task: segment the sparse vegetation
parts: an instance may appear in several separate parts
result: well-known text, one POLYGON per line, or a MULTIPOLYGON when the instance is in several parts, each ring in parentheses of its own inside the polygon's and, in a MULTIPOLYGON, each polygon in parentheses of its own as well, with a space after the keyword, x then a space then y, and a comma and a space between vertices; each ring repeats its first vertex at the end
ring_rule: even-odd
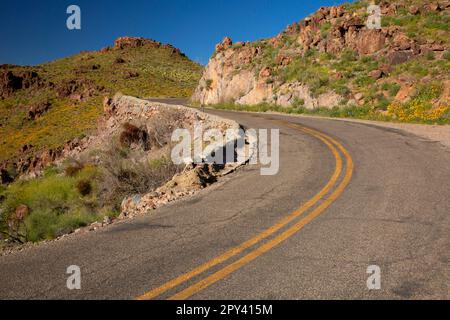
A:
POLYGON ((170 139, 173 127, 180 124, 180 113, 169 109, 167 112, 159 113, 147 121, 145 127, 136 122, 124 124, 116 135, 107 138, 100 148, 86 151, 76 159, 67 159, 62 166, 48 168, 42 176, 34 179, 16 181, 0 189, 0 231, 3 236, 14 242, 22 243, 30 241, 35 242, 60 236, 97 221, 102 221, 105 216, 114 217, 120 212, 122 200, 129 196, 148 193, 163 185, 182 169, 178 166, 173 164, 170 158, 170 139))
MULTIPOLYGON (((272 38, 260 40, 249 44, 248 48, 234 48, 235 52, 227 57, 222 57, 220 63, 234 65, 233 76, 225 75, 225 81, 244 81, 235 75, 244 70, 252 71, 258 87, 255 95, 255 88, 241 93, 227 92, 227 99, 238 101, 267 102, 256 106, 226 106, 226 108, 260 111, 272 110, 293 113, 308 113, 382 120, 427 123, 448 123, 448 82, 450 53, 449 45, 450 15, 445 3, 433 1, 406 0, 400 3, 378 1, 382 11, 382 25, 385 29, 379 33, 368 32, 365 23, 368 16, 367 8, 371 1, 354 1, 332 9, 322 8, 298 23, 291 24, 280 34, 272 38), (429 99, 413 97, 419 91, 418 84, 430 85, 434 82, 441 82, 445 88, 440 96, 429 99), (310 109, 319 104, 336 106, 328 111, 320 108, 310 109), (267 103, 280 104, 290 107, 280 108, 267 103), (301 105, 297 97, 306 99, 301 105)), ((214 95, 196 95, 196 99, 215 104, 221 101, 221 91, 217 90, 214 95)), ((249 78, 244 73, 242 78, 249 78)))
MULTIPOLYGON (((26 181, 17 181, 3 191, 4 200, 1 204, 2 213, 0 229, 3 234, 7 234, 14 240, 24 242, 30 241, 34 242, 46 239, 50 239, 71 231, 79 227, 84 226, 98 219, 100 210, 106 210, 99 207, 95 195, 82 195, 77 186, 83 181, 91 184, 99 173, 96 167, 87 166, 73 177, 66 176, 56 169, 49 169, 42 177, 26 181), (22 205, 28 207, 30 212, 23 220, 15 221, 17 208, 22 205)), ((92 187, 95 191, 97 195, 97 186, 92 187)), ((87 191, 82 188, 82 192, 87 191)), ((110 213, 113 214, 112 207, 110 213)))
POLYGON ((370 104, 358 105, 343 105, 331 108, 319 107, 310 109, 306 108, 296 100, 290 107, 283 107, 278 105, 265 103, 254 105, 243 105, 231 103, 227 103, 212 105, 211 107, 217 109, 232 110, 254 112, 276 112, 292 114, 297 114, 312 115, 330 117, 343 117, 370 120, 406 122, 437 124, 450 124, 450 106, 441 106, 437 108, 432 108, 429 100, 425 99, 424 95, 420 95, 409 103, 401 104, 389 104, 388 100, 384 98, 378 99, 375 105, 370 104), (387 113, 381 112, 386 110, 387 113))
MULTIPOLYGON (((0 101, 0 162, 15 156, 18 150, 24 145, 32 145, 35 151, 47 148, 56 148, 73 139, 87 134, 96 127, 98 118, 102 115, 102 96, 111 95, 119 91, 126 95, 160 97, 187 97, 191 95, 200 77, 202 67, 183 56, 173 53, 171 49, 144 46, 136 48, 126 48, 119 50, 110 50, 106 52, 84 52, 74 56, 30 68, 36 71, 40 78, 48 82, 44 87, 17 90, 12 96, 0 101), (43 101, 50 101, 51 107, 36 120, 28 120, 28 111, 30 107, 38 104, 43 101), (70 96, 73 91, 77 96, 70 96)), ((10 67, 11 72, 17 72, 24 67, 10 67)))
POLYGON ((83 165, 81 170, 64 170, 60 168, 49 168, 42 177, 25 181, 18 181, 0 190, 0 195, 3 199, 0 203, 0 232, 12 241, 21 242, 35 242, 56 237, 73 231, 77 228, 86 226, 95 221, 102 221, 105 216, 115 217, 119 212, 122 199, 127 196, 151 191, 171 179, 180 169, 172 163, 167 156, 152 160, 145 160, 138 151, 120 152, 110 149, 101 153, 102 163, 98 166, 87 163, 83 165), (24 205, 29 209, 29 213, 24 219, 17 220, 16 214, 17 208, 24 205))

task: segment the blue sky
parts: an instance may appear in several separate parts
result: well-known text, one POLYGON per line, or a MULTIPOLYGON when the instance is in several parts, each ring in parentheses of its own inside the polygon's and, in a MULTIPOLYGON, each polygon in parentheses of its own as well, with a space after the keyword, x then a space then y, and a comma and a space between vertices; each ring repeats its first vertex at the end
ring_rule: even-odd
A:
POLYGON ((154 0, 130 0, 126 1, 108 0, 0 0, 0 64, 8 63, 12 64, 33 65, 75 54, 83 50, 96 50, 109 45, 119 36, 141 36, 172 44, 180 49, 195 61, 206 64, 214 49, 215 44, 228 34, 234 41, 251 41, 276 35, 289 24, 296 21, 315 11, 321 6, 337 5, 343 2, 338 0, 303 1, 299 0, 154 0), (82 30, 69 31, 66 27, 66 8, 72 4, 80 5, 82 13, 82 30))

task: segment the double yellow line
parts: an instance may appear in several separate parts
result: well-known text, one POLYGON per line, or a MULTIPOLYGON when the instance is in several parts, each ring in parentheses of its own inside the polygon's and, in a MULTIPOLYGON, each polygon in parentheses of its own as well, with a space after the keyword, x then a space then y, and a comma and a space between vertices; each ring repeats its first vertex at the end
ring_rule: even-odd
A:
POLYGON ((295 234, 318 216, 332 203, 341 195, 349 183, 351 179, 353 171, 353 161, 349 153, 341 144, 331 137, 319 131, 285 121, 279 120, 279 122, 288 127, 308 134, 322 141, 331 151, 335 159, 335 169, 333 174, 325 186, 312 198, 299 208, 272 226, 252 238, 188 272, 138 297, 137 300, 149 300, 158 297, 167 291, 176 287, 239 254, 271 236, 294 220, 302 215, 321 200, 324 199, 316 208, 300 220, 273 238, 248 253, 243 257, 170 297, 169 300, 182 300, 188 298, 220 280, 242 267, 273 248, 282 242, 295 234), (340 152, 344 155, 346 162, 345 174, 338 186, 326 199, 323 198, 331 191, 338 181, 343 170, 343 161, 340 152))

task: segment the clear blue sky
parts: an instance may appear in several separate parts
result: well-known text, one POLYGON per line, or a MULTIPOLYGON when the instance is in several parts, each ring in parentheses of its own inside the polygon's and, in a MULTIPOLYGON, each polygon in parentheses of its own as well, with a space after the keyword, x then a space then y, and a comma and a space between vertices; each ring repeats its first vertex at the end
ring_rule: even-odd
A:
POLYGON ((0 64, 8 63, 12 64, 33 65, 75 54, 83 50, 96 50, 112 44, 115 38, 122 36, 141 36, 172 44, 179 48, 193 60, 206 64, 214 49, 215 44, 228 34, 234 41, 251 41, 276 35, 290 23, 297 21, 321 7, 340 4, 342 0, 323 0, 313 1, 291 0, 130 0, 126 1, 112 0, 0 0, 0 64), (66 8, 72 4, 80 5, 82 13, 82 31, 69 31, 66 27, 66 8))

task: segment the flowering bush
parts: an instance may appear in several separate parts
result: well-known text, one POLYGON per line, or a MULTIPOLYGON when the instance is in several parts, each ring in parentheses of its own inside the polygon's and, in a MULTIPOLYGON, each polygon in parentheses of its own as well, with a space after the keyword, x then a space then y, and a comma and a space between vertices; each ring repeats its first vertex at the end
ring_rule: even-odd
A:
POLYGON ((401 104, 402 103, 393 103, 388 106, 388 114, 394 118, 403 121, 407 122, 412 121, 450 121, 449 117, 450 105, 444 106, 432 107, 431 103, 424 102, 419 99, 415 99, 410 102, 401 104))
POLYGON ((388 114, 395 119, 407 122, 413 121, 420 122, 435 122, 450 123, 450 104, 434 106, 431 101, 439 97, 443 87, 439 84, 434 83, 434 84, 421 85, 418 89, 418 93, 411 101, 403 103, 395 102, 391 103, 387 108, 388 114))

